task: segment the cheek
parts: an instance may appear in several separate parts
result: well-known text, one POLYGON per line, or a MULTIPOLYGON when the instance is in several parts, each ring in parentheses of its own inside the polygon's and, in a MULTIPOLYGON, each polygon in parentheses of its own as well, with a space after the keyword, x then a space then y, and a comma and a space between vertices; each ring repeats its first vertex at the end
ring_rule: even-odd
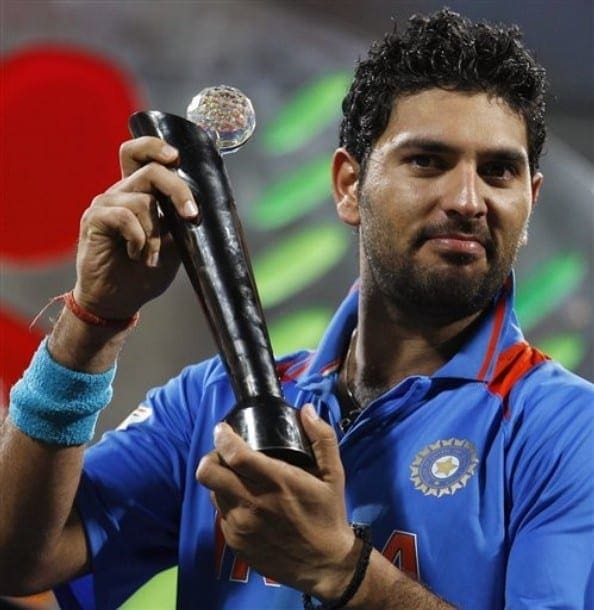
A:
POLYGON ((369 218, 374 218, 375 222, 403 226, 421 216, 423 212, 423 202, 428 198, 421 188, 404 180, 399 180, 397 175, 390 180, 375 180, 364 191, 362 210, 369 218))
POLYGON ((492 208, 488 213, 488 223, 492 237, 496 244, 501 248, 510 249, 514 249, 524 241, 530 215, 530 205, 524 200, 515 198, 504 205, 492 208))
POLYGON ((527 198, 515 198, 505 207, 505 213, 502 220, 503 225, 511 232, 516 233, 522 233, 527 224, 530 216, 531 208, 530 200, 527 198))

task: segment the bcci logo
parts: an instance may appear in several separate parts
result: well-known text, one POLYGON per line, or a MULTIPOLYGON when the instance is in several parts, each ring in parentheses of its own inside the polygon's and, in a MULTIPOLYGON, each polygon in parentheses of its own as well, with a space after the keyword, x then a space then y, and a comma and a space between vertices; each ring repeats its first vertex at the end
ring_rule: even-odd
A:
POLYGON ((453 494, 458 490, 463 488, 474 474, 478 461, 476 447, 469 441, 452 438, 447 440, 440 440, 426 447, 417 454, 411 466, 411 479, 415 487, 426 495, 439 497, 453 494))

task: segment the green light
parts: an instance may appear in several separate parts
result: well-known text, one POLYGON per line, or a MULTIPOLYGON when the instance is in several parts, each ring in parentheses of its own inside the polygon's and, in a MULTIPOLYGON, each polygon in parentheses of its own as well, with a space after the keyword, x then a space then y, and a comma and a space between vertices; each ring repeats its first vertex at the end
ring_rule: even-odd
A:
POLYGON ((577 368, 581 363, 586 353, 586 343, 581 336, 573 333, 559 334, 546 337, 538 342, 538 348, 559 362, 568 369, 573 370, 577 368))
POLYGON ((313 349, 317 346, 333 315, 332 309, 323 307, 310 307, 271 321, 268 326, 273 350, 276 356, 303 349, 313 349))
POLYGON ((248 220, 251 224, 261 230, 271 230, 287 225, 308 213, 320 205, 328 202, 330 191, 330 159, 325 155, 312 160, 302 166, 282 180, 273 184, 262 195, 259 200, 251 205, 248 220))
POLYGON ((551 313, 569 296, 577 289, 586 276, 587 270, 587 265, 583 255, 579 253, 567 253, 559 255, 545 263, 538 271, 522 281, 519 285, 516 302, 516 311, 525 331, 529 330, 551 313))
POLYGON ((267 251, 254 258, 253 265, 255 278, 264 307, 271 307, 291 297, 326 273, 339 262, 349 247, 349 240, 345 228, 336 223, 328 223, 311 227, 285 238, 267 251))
POLYGON ((169 610, 175 610, 176 604, 176 589, 178 566, 166 570, 156 575, 125 602, 120 608, 120 610, 146 610, 150 609, 169 610))
POLYGON ((346 71, 327 75, 315 82, 299 90, 287 105, 279 112, 274 120, 268 124, 263 133, 262 142, 266 151, 272 154, 282 154, 294 151, 300 148, 340 116, 341 102, 348 89, 351 79, 351 74, 346 71))

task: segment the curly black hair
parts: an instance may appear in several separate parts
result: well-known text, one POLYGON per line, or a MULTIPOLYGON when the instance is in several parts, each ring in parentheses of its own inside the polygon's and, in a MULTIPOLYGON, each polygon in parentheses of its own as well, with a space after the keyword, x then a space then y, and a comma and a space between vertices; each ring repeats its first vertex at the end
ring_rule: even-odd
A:
POLYGON ((345 147, 361 165, 363 172, 372 147, 387 126, 394 101, 398 98, 436 87, 453 90, 475 92, 483 91, 502 99, 524 118, 527 128, 529 163, 532 174, 537 170, 546 135, 544 116, 547 85, 545 71, 522 45, 519 27, 475 23, 448 9, 443 9, 429 16, 416 15, 410 18, 408 28, 400 36, 395 23, 393 32, 386 35, 382 41, 373 43, 366 58, 358 63, 353 82, 342 104, 343 118, 340 129, 340 145, 345 147))

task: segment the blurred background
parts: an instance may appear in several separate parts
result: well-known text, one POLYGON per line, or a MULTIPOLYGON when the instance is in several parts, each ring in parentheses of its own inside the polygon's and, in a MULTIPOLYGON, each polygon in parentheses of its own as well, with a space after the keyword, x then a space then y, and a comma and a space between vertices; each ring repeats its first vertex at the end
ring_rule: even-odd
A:
MULTIPOLYGON (((183 115, 191 98, 206 85, 229 84, 242 89, 255 104, 258 126, 250 143, 226 159, 276 354, 298 347, 314 347, 330 316, 356 276, 356 237, 336 220, 330 192, 329 162, 337 140, 340 104, 357 59, 365 54, 369 43, 416 12, 429 12, 443 7, 437 1, 272 1, 68 1, 0 0, 0 174, 0 411, 7 406, 8 390, 24 370, 40 338, 48 331, 59 307, 51 307, 32 330, 28 324, 51 298, 72 289, 79 216, 95 196, 119 178, 117 156, 119 143, 128 138, 127 120, 132 111, 152 108, 183 115)), ((529 340, 583 376, 593 381, 594 329, 592 308, 594 115, 593 7, 588 0, 449 1, 448 6, 474 19, 517 23, 524 30, 526 43, 548 69, 552 93, 549 103, 550 137, 541 163, 546 182, 530 228, 530 238, 518 261, 518 312, 529 340)), ((162 384, 184 366, 214 354, 214 347, 195 296, 182 272, 164 297, 146 306, 120 360, 113 404, 102 417, 98 433, 118 425, 141 400, 149 387, 162 384)), ((174 608, 172 571, 144 589, 124 607, 144 610, 174 608)), ((28 607, 49 603, 43 598, 20 603, 28 607)))

